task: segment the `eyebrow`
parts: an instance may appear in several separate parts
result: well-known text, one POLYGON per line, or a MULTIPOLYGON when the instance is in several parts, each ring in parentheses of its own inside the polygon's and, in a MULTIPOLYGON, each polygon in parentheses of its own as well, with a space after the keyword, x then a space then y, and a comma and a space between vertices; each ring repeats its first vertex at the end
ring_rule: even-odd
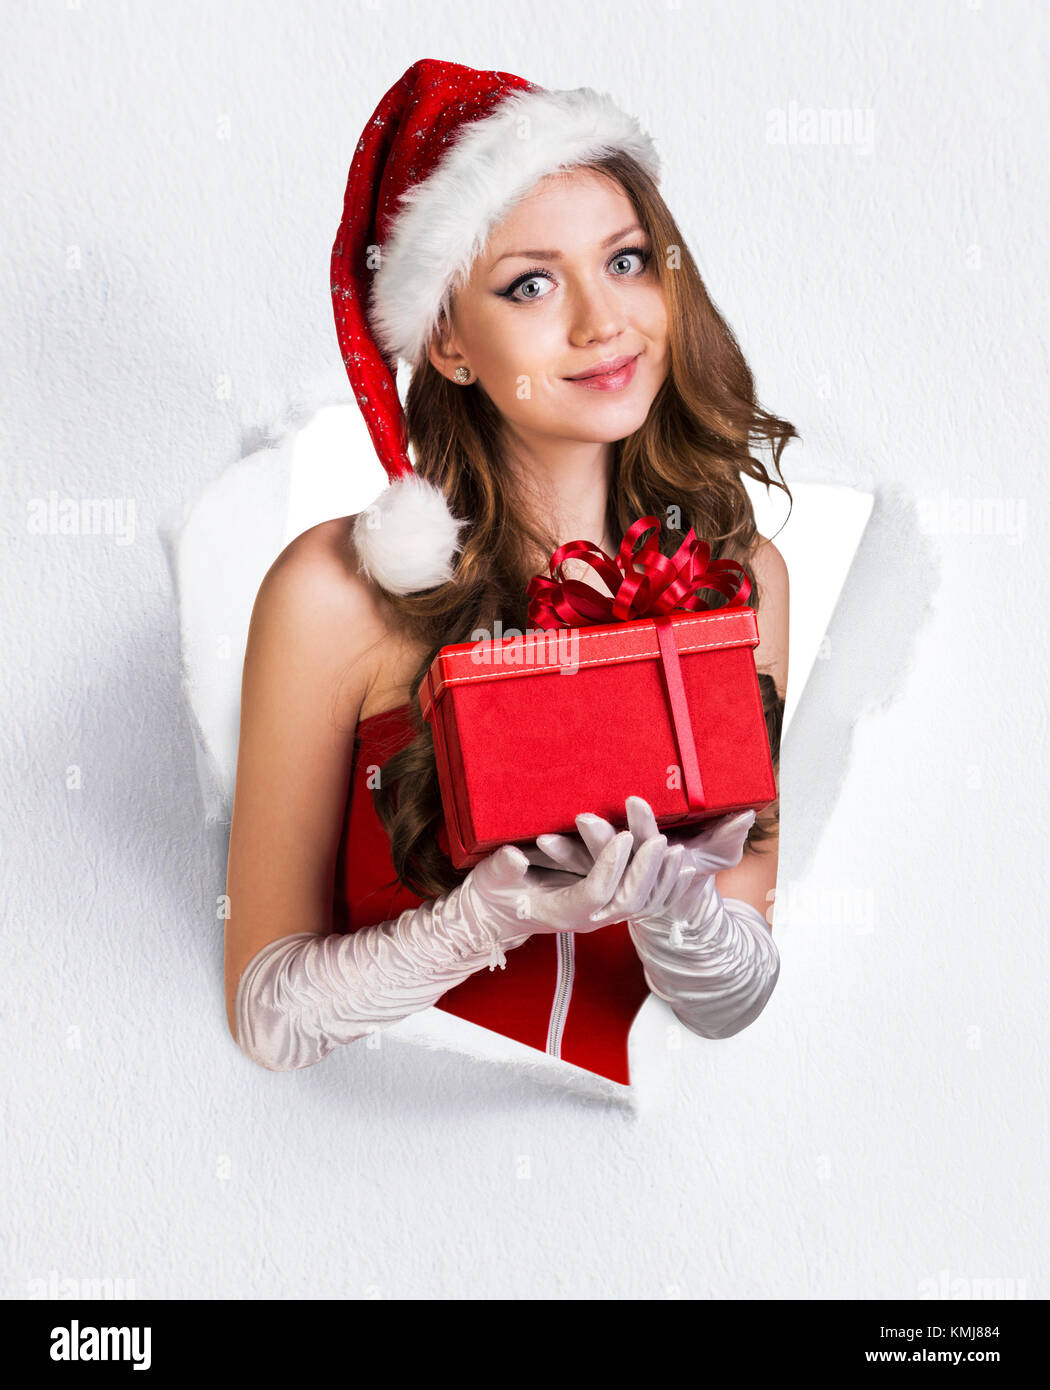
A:
MULTIPOLYGON (((561 253, 553 249, 525 249, 506 253, 492 262, 488 269, 492 270, 504 259, 516 257, 555 261, 562 259, 561 253)), ((636 223, 612 234, 600 244, 603 249, 616 241, 632 232, 645 230, 640 224, 636 223)))

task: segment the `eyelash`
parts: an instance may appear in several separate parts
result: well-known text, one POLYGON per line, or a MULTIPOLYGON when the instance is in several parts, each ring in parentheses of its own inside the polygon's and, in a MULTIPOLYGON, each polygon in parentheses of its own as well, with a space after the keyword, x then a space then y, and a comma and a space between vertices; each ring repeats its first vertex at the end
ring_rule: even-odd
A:
MULTIPOLYGON (((551 278, 550 274, 544 267, 535 267, 518 276, 505 290, 499 292, 501 297, 512 300, 515 293, 524 283, 535 277, 551 278)), ((629 254, 636 254, 642 257, 642 267, 636 274, 642 275, 647 268, 652 255, 651 250, 637 246, 628 246, 619 249, 610 256, 610 261, 629 254)), ((515 300, 520 303, 531 302, 527 300, 515 300)), ((633 278, 629 276, 619 276, 615 278, 633 278)))

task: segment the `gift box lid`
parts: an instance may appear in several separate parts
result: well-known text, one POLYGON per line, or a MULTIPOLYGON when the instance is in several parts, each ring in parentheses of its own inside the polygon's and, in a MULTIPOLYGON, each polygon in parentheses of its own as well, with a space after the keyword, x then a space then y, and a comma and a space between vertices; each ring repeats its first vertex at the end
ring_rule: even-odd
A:
MULTIPOLYGON (((530 629, 519 635, 448 645, 437 653, 419 692, 423 720, 430 720, 436 706, 451 687, 470 681, 514 679, 566 667, 577 668, 661 657, 654 618, 574 628, 530 629)), ((759 645, 756 610, 744 605, 698 612, 682 611, 667 614, 681 657, 708 650, 759 645)))

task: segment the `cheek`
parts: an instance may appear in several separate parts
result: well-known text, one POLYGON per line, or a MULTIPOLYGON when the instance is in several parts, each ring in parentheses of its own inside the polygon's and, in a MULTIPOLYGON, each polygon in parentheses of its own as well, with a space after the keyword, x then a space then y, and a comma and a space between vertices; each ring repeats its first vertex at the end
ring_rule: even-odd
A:
POLYGON ((644 331, 654 340, 666 339, 668 323, 666 302, 662 290, 658 286, 648 295, 642 311, 640 323, 644 331))
POLYGON ((501 401, 521 401, 521 408, 528 409, 529 397, 522 399, 517 395, 524 383, 531 383, 531 399, 549 385, 551 373, 564 356, 564 325, 554 323, 554 316, 523 314, 517 319, 500 323, 486 345, 485 355, 494 398, 501 401))

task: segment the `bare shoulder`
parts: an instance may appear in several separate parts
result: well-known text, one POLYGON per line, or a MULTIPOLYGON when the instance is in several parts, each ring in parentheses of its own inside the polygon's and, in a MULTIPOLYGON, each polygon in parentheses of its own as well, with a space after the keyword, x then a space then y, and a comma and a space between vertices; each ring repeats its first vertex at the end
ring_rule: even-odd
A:
POLYGON ((303 604, 321 619, 334 614, 344 616, 349 611, 377 627, 388 625, 389 619, 384 613, 382 595, 358 570, 357 556, 353 541, 353 515, 325 521, 312 526, 291 541, 273 562, 260 589, 272 601, 277 596, 303 604))
POLYGON ((760 671, 768 671, 772 676, 779 695, 785 699, 788 678, 789 626, 789 578, 787 566, 780 551, 772 541, 760 535, 758 545, 752 557, 751 566, 760 591, 758 618, 760 641, 755 650, 756 665, 760 671))
POLYGON ((251 615, 244 675, 247 683, 257 674, 271 690, 281 689, 274 681, 312 691, 326 689, 343 716, 353 723, 374 679, 379 648, 389 633, 389 617, 383 612, 382 597, 358 571, 352 539, 353 516, 318 523, 292 540, 272 563, 259 588, 251 615))
POLYGON ((402 632, 389 599, 360 569, 353 537, 354 515, 321 522, 300 534, 281 552, 262 581, 252 618, 252 630, 273 637, 266 645, 285 648, 287 655, 308 664, 314 675, 332 686, 340 720, 355 723, 407 696, 406 684, 421 659, 421 649, 402 632))
POLYGON ((786 563, 778 547, 769 539, 759 535, 758 544, 753 557, 752 563, 759 584, 786 592, 789 580, 786 563))

